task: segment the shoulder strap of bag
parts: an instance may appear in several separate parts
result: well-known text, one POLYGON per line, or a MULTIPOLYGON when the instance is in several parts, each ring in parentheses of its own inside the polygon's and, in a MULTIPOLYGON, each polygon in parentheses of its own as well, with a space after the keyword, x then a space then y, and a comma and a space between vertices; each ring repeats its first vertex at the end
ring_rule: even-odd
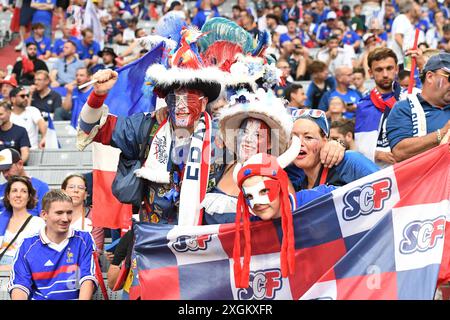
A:
POLYGON ((33 216, 31 214, 22 225, 12 240, 8 245, 3 252, 0 253, 0 261, 4 255, 15 241, 16 241, 21 232, 25 229, 26 226, 29 222, 33 216))
POLYGON ((144 142, 141 146, 141 147, 139 155, 139 161, 142 163, 144 160, 145 155, 145 151, 147 147, 151 142, 152 139, 149 139, 149 136, 156 121, 156 116, 152 118, 151 117, 150 125, 148 128, 144 137, 144 142))
POLYGON ((328 174, 329 168, 325 167, 324 167, 322 171, 322 174, 321 175, 319 184, 321 185, 326 183, 327 176, 328 174))

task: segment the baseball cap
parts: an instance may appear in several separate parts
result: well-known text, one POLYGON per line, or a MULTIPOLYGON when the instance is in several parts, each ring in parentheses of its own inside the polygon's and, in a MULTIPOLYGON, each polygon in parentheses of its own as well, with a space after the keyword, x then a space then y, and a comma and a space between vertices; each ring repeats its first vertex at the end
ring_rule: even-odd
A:
POLYGON ((10 148, 8 148, 1 151, 0 152, 0 170, 8 170, 13 164, 18 162, 18 161, 22 159, 20 154, 17 150, 10 148))
POLYGON ((429 58, 423 70, 423 74, 429 71, 434 71, 440 69, 442 69, 447 72, 450 73, 450 54, 448 53, 439 53, 429 58))
POLYGON ((373 37, 374 39, 375 37, 376 36, 372 33, 368 33, 364 34, 362 38, 365 45, 366 43, 369 39, 373 37))
POLYGON ((3 79, 0 80, 0 84, 8 84, 12 86, 13 87, 17 87, 18 85, 16 78, 12 75, 8 75, 3 79))
POLYGON ((337 16, 335 12, 333 11, 331 11, 327 13, 326 20, 335 19, 337 18, 337 16))

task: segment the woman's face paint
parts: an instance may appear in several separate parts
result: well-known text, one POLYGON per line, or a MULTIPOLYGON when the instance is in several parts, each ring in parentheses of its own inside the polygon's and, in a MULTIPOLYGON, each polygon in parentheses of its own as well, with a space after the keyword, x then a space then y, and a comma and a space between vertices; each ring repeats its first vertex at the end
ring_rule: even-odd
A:
POLYGON ((200 91, 194 90, 190 90, 182 89, 168 94, 165 99, 169 110, 169 116, 171 121, 176 127, 183 128, 192 128, 196 120, 198 120, 203 109, 203 96, 200 91))
POLYGON ((301 149, 299 154, 293 163, 299 168, 308 169, 312 168, 320 164, 320 152, 326 141, 326 138, 324 138, 320 135, 321 130, 318 125, 311 121, 307 119, 297 119, 294 124, 293 133, 302 138, 302 143, 301 149))
POLYGON ((251 118, 243 121, 240 127, 239 132, 237 136, 237 154, 239 162, 243 162, 249 159, 253 155, 260 153, 267 153, 269 149, 270 145, 270 130, 268 126, 262 121, 257 119, 251 119, 251 118))
POLYGON ((242 189, 244 196, 252 214, 257 216, 264 220, 268 220, 278 218, 280 215, 280 182, 277 180, 271 179, 267 177, 256 176, 246 179, 242 185, 242 189))

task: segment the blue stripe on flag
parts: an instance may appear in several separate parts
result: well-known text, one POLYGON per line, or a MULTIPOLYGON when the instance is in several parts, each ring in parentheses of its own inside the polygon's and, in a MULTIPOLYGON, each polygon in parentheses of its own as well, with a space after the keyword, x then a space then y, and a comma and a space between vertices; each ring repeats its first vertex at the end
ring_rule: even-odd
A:
POLYGON ((397 271, 397 292, 399 300, 431 300, 434 298, 440 265, 434 264, 419 269, 403 271, 397 271))

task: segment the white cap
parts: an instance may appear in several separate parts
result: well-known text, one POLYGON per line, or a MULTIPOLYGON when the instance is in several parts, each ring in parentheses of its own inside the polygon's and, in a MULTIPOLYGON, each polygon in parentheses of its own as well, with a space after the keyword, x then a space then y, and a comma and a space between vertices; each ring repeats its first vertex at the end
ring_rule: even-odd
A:
POLYGON ((336 13, 334 11, 330 11, 327 13, 326 20, 332 19, 336 19, 337 17, 336 13))

